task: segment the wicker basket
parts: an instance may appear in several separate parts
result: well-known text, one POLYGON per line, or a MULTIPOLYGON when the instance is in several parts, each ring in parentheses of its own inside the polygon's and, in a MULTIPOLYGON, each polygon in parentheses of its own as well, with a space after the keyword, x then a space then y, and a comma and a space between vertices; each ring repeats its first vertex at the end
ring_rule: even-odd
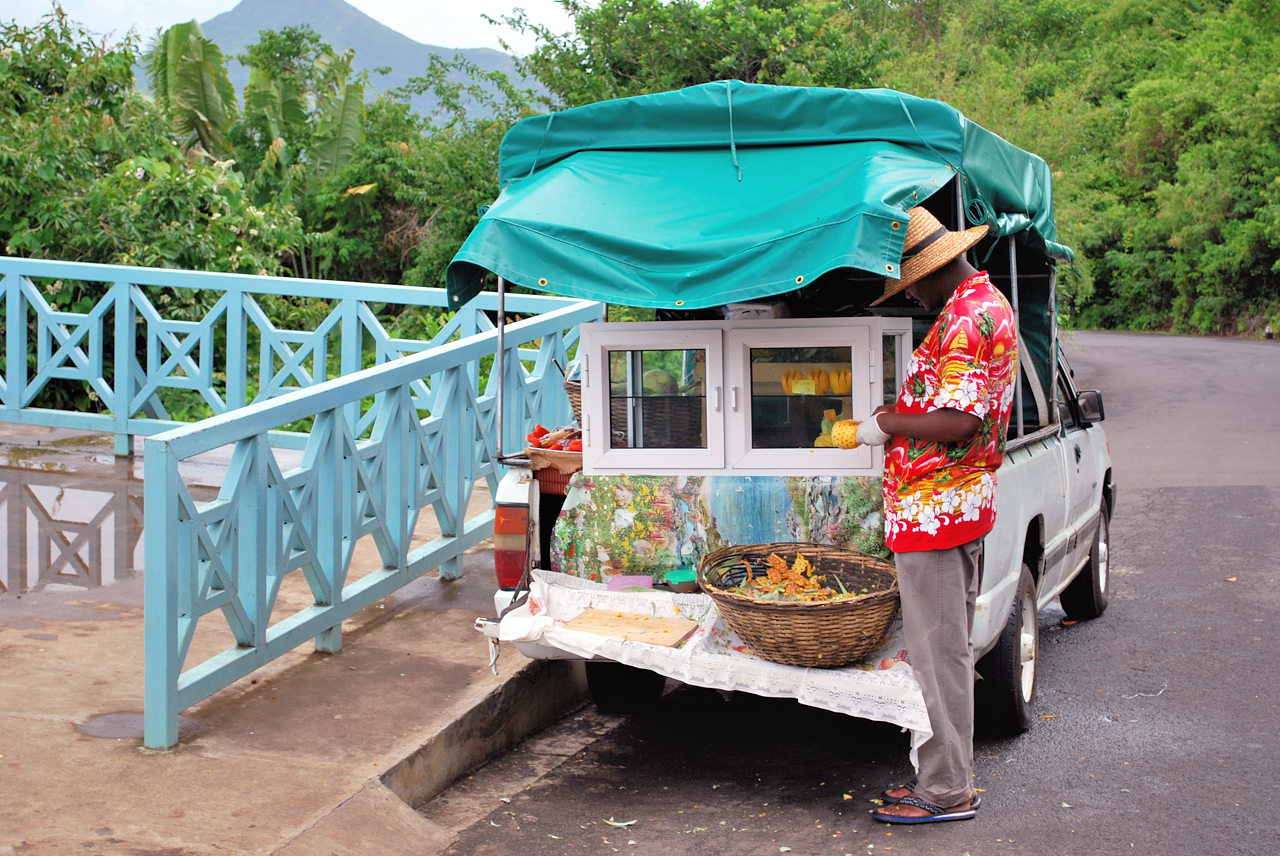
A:
POLYGON ((576 423, 582 425, 581 384, 579 381, 574 381, 566 380, 563 385, 569 399, 576 423))
POLYGON ((762 658, 783 664, 810 667, 839 667, 862 659, 880 644, 899 607, 895 567, 889 562, 853 551, 812 543, 775 543, 724 548, 704 556, 698 569, 698 585, 713 599, 729 626, 762 658), (831 603, 761 601, 726 591, 744 581, 747 569, 736 559, 763 559, 773 552, 790 564, 802 552, 822 575, 839 578, 850 592, 868 589, 868 593, 857 598, 831 603))

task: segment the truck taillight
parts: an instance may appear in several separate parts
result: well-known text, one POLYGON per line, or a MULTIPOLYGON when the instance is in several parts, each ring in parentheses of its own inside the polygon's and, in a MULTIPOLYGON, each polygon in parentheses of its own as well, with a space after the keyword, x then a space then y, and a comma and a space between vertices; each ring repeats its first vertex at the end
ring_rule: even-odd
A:
POLYGON ((498 585, 502 590, 513 590, 518 586, 528 564, 529 532, 529 511, 527 505, 498 505, 495 511, 494 528, 494 559, 498 585))

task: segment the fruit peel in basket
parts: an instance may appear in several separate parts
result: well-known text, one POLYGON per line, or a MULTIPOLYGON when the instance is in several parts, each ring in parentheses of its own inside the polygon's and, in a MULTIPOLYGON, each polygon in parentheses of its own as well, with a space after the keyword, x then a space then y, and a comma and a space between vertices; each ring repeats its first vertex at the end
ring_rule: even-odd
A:
POLYGON ((832 577, 840 588, 839 592, 824 585, 828 576, 817 574, 814 565, 802 554, 798 554, 791 567, 775 553, 771 553, 765 561, 765 566, 761 568, 744 559, 740 562, 747 567, 747 579, 737 586, 726 589, 727 593, 748 597, 755 600, 767 601, 833 602, 851 599, 867 592, 849 592, 838 577, 832 577))

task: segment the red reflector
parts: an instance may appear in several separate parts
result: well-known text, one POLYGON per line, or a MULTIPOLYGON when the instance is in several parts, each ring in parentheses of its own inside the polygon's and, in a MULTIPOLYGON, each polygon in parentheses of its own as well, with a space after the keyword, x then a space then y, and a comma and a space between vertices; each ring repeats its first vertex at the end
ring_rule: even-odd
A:
POLYGON ((523 576, 528 562, 528 507, 523 505, 500 505, 495 509, 494 532, 494 561, 499 588, 506 590, 515 589, 523 576))
POLYGON ((506 535, 526 535, 528 528, 528 507, 524 505, 499 505, 495 510, 494 533, 506 535))

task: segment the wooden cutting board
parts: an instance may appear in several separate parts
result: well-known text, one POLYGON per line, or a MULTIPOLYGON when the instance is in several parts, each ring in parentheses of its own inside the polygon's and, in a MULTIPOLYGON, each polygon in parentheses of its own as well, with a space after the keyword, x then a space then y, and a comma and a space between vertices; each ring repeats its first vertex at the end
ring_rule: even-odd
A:
POLYGON ((676 647, 688 638, 698 627, 698 622, 682 618, 660 618, 588 608, 565 624, 565 629, 573 630, 663 647, 676 647))

